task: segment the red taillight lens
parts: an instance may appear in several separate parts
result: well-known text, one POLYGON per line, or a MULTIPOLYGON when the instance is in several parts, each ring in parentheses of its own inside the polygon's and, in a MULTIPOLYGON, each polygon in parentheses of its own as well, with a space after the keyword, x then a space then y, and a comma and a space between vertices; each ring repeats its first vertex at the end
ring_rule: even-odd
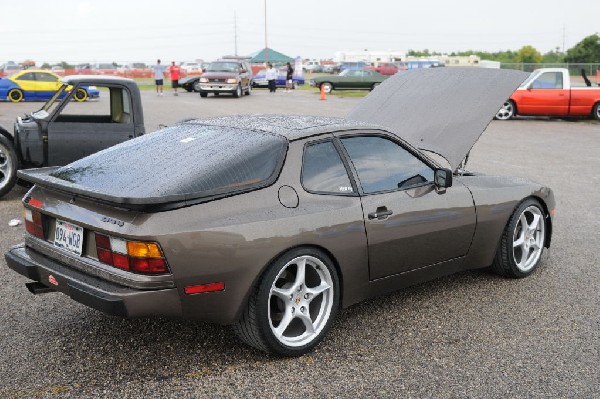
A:
POLYGON ((167 263, 163 256, 159 244, 154 242, 146 242, 128 241, 98 233, 95 233, 96 239, 96 248, 99 261, 120 269, 145 274, 157 274, 166 273, 169 271, 167 263))
POLYGON ((202 293, 220 291, 224 291, 225 287, 223 282, 214 282, 216 283, 201 284, 203 285, 188 286, 184 287, 184 292, 187 294, 195 294, 202 293))
POLYGON ((42 214, 38 211, 33 210, 25 208, 23 212, 23 216, 25 221, 25 227, 27 232, 32 235, 38 238, 43 239, 45 238, 43 226, 42 214))
POLYGON ((165 273, 167 270, 167 268, 165 260, 161 258, 155 259, 149 259, 131 258, 131 270, 141 273, 165 273))

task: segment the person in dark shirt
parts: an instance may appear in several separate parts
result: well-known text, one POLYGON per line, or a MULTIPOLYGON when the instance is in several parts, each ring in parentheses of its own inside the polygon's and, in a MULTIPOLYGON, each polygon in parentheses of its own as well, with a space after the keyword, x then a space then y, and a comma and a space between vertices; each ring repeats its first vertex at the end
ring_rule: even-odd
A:
POLYGON ((290 92, 293 88, 293 76, 294 70, 291 65, 290 62, 287 62, 286 84, 286 92, 290 92))

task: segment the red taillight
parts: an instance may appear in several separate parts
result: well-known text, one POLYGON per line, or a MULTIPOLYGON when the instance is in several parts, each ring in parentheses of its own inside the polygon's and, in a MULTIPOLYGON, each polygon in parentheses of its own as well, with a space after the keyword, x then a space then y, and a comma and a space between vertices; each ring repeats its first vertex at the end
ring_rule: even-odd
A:
POLYGON ((150 243, 143 242, 129 241, 118 238, 96 233, 96 248, 99 261, 120 269, 145 274, 159 274, 168 272, 167 262, 162 255, 162 251, 157 243, 150 242, 150 243))
POLYGON ((24 218, 26 231, 30 234, 38 238, 43 239, 45 238, 44 233, 42 217, 41 212, 25 208, 23 212, 23 216, 24 218))

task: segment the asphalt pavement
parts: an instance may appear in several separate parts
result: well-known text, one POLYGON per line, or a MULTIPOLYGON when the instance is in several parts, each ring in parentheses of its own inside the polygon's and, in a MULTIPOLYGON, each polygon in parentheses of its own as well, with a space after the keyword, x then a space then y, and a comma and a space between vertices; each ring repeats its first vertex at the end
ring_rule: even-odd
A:
MULTIPOLYGON (((0 266, 0 398, 198 398, 203 397, 238 398, 600 398, 600 216, 600 123, 529 119, 492 123, 472 151, 467 169, 492 174, 523 176, 552 186, 558 204, 551 250, 546 252, 538 270, 529 278, 512 281, 484 271, 467 272, 426 283, 356 305, 342 311, 325 339, 312 354, 290 359, 273 358, 242 344, 227 327, 189 321, 162 319, 128 320, 104 315, 57 293, 33 296, 25 288, 26 279, 8 269, 2 256, 0 266)), ((344 116, 360 99, 331 96, 321 102, 317 93, 301 92, 270 94, 263 89, 239 100, 226 96, 199 98, 198 94, 182 93, 177 97, 168 92, 162 98, 148 91, 142 93, 148 131, 191 117, 202 117, 240 113, 282 113, 344 116)), ((22 240, 23 226, 8 227, 9 220, 21 217, 23 188, 17 188, 0 200, 0 253, 22 240)), ((16 116, 40 107, 42 103, 0 104, 0 125, 10 128, 16 116)), ((75 106, 96 107, 93 101, 75 106)))

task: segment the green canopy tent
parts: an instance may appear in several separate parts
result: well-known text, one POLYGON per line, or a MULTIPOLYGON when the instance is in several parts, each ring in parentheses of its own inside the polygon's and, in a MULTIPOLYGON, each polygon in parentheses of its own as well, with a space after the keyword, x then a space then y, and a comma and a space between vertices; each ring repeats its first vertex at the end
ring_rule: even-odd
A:
POLYGON ((276 51, 269 48, 265 48, 254 55, 251 60, 252 63, 261 63, 270 62, 274 64, 282 64, 288 62, 294 62, 294 59, 281 53, 276 51))

